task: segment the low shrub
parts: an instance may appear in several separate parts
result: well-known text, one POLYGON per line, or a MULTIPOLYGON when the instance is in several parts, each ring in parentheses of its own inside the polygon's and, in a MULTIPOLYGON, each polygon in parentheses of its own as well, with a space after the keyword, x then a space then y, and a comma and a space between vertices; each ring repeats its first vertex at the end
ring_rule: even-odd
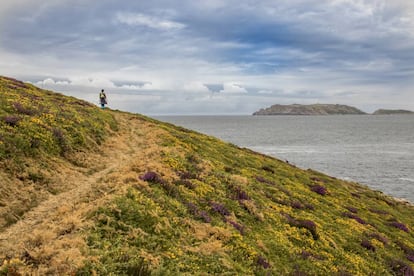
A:
POLYGON ((0 78, 2 78, 8 81, 10 86, 13 86, 13 88, 27 88, 27 87, 24 82, 21 81, 13 78, 3 76, 0 78))
POLYGON ((155 172, 151 171, 147 172, 143 175, 139 177, 142 180, 148 182, 157 183, 161 183, 162 181, 161 177, 155 172))
POLYGON ((180 177, 181 180, 195 179, 197 178, 196 174, 186 171, 181 171, 176 174, 180 177))
POLYGON ((360 217, 355 214, 347 212, 346 212, 342 214, 343 217, 347 217, 355 220, 359 223, 364 225, 367 224, 365 220, 361 219, 360 217))
POLYGON ((354 214, 358 213, 358 209, 354 207, 349 206, 345 207, 345 208, 352 213, 356 213, 354 214))
POLYGON ((180 197, 180 193, 179 190, 176 185, 170 183, 162 178, 156 173, 152 171, 150 171, 139 177, 141 180, 152 183, 157 184, 159 184, 163 190, 167 193, 167 195, 175 197, 180 197))
POLYGON ((312 204, 306 203, 304 204, 297 200, 294 200, 294 201, 290 203, 290 206, 295 209, 304 210, 302 209, 314 210, 314 206, 312 204))
POLYGON ((310 210, 314 210, 315 208, 312 204, 306 203, 305 206, 306 209, 310 210))
POLYGON ((194 184, 190 181, 186 179, 182 179, 184 180, 180 180, 173 182, 177 185, 183 185, 187 188, 193 190, 196 188, 196 185, 194 184))
POLYGON ((198 213, 198 209, 197 205, 191 202, 189 202, 185 205, 187 205, 187 208, 190 213, 193 214, 193 215, 198 213))
POLYGON ((18 116, 14 115, 3 116, 3 121, 7 124, 14 127, 15 126, 17 126, 18 122, 22 119, 18 116))
POLYGON ((152 274, 150 269, 149 268, 148 264, 145 263, 144 259, 142 259, 136 264, 131 264, 126 267, 126 275, 143 276, 151 276, 152 274))
POLYGON ((393 227, 401 230, 408 233, 409 231, 408 227, 404 224, 400 222, 396 221, 393 221, 388 224, 393 227))
POLYGON ((37 112, 34 110, 23 106, 21 103, 15 102, 13 105, 13 106, 18 113, 31 116, 36 114, 37 112))
POLYGON ((168 182, 161 179, 160 184, 160 185, 167 194, 167 195, 177 198, 181 197, 180 196, 180 192, 178 188, 173 184, 168 182))
POLYGON ((355 192, 351 193, 352 196, 356 198, 361 198, 361 196, 357 193, 353 193, 355 192))
POLYGON ((214 202, 211 202, 210 205, 213 211, 214 211, 222 215, 223 216, 229 216, 230 214, 229 210, 222 204, 214 202))
POLYGON ((275 173, 274 169, 269 166, 262 166, 262 170, 269 172, 273 174, 275 173))
POLYGON ((327 189, 323 186, 319 185, 315 185, 311 186, 311 191, 312 191, 320 195, 324 196, 328 193, 327 189))
POLYGON ((371 209, 373 208, 369 209, 368 210, 372 213, 373 213, 381 215, 385 215, 390 214, 386 211, 377 209, 371 209))
POLYGON ((411 266, 400 260, 396 259, 392 260, 388 263, 393 272, 394 271, 396 275, 401 276, 410 276, 414 275, 414 271, 411 266))
POLYGON ((313 256, 313 254, 305 250, 302 250, 300 256, 302 259, 308 259, 308 258, 313 256))
POLYGON ((249 200, 251 199, 247 193, 243 190, 242 189, 241 187, 235 187, 233 188, 234 198, 237 200, 249 200))
POLYGON ((287 214, 285 214, 285 216, 287 219, 289 224, 292 226, 300 228, 304 228, 310 231, 314 240, 318 240, 319 239, 319 235, 317 232, 317 228, 316 224, 312 221, 310 220, 298 219, 294 218, 287 214))
POLYGON ((265 269, 267 269, 271 267, 271 265, 269 263, 263 256, 259 255, 256 261, 256 264, 261 267, 265 269))
POLYGON ((228 222, 237 230, 239 231, 241 235, 244 235, 244 231, 245 227, 243 225, 233 221, 229 220, 228 222))
POLYGON ((372 244, 368 239, 363 239, 360 244, 363 247, 371 251, 375 252, 376 250, 375 246, 373 245, 372 244))
POLYGON ((414 249, 412 248, 411 248, 401 241, 397 241, 396 244, 401 248, 399 249, 403 250, 406 255, 407 259, 411 262, 414 262, 414 249))
POLYGON ((309 274, 300 270, 298 266, 297 266, 294 271, 289 275, 292 276, 309 276, 309 274))
POLYGON ((197 214, 199 218, 203 220, 204 222, 209 223, 213 220, 211 218, 210 216, 206 211, 202 210, 199 212, 197 213, 199 214, 197 214))
POLYGON ((256 176, 256 180, 259 182, 274 186, 275 184, 274 182, 265 178, 261 176, 256 176))
POLYGON ((224 169, 225 172, 227 173, 231 173, 235 170, 231 167, 225 166, 224 169))
POLYGON ((407 259, 412 262, 414 263, 414 255, 407 255, 407 259))
POLYGON ((211 222, 211 218, 207 212, 203 210, 199 210, 199 209, 196 204, 190 202, 186 204, 188 210, 195 218, 200 219, 207 223, 209 223, 211 222))
POLYGON ((53 128, 52 131, 54 137, 57 141, 57 142, 61 149, 63 153, 69 150, 69 148, 67 142, 65 138, 64 132, 59 128, 53 128))
POLYGON ((300 258, 305 259, 313 258, 317 260, 325 260, 326 258, 322 256, 314 254, 314 253, 309 252, 305 250, 302 250, 300 254, 299 253, 300 258))
POLYGON ((368 237, 373 238, 381 242, 385 245, 389 244, 388 243, 388 239, 385 237, 377 233, 373 233, 369 235, 368 236, 368 237))
POLYGON ((396 243, 400 248, 402 250, 407 254, 409 254, 414 255, 414 249, 413 249, 408 246, 403 242, 401 241, 397 241, 396 243))
POLYGON ((293 201, 292 203, 291 201, 291 207, 295 209, 304 209, 305 207, 301 202, 297 201, 293 201))

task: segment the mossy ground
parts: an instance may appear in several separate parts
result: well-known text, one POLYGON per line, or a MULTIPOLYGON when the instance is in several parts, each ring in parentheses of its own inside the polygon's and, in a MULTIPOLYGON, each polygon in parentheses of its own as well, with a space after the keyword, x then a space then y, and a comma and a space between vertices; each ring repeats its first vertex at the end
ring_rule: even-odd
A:
MULTIPOLYGON (((123 138, 132 142, 138 134, 141 138, 129 146, 135 158, 130 158, 118 173, 111 172, 101 184, 124 190, 103 204, 97 204, 84 219, 90 223, 77 231, 86 242, 81 249, 85 262, 69 270, 80 275, 187 275, 191 274, 244 275, 412 275, 414 259, 414 209, 411 205, 399 202, 377 191, 373 191, 364 186, 336 179, 311 170, 305 171, 279 160, 185 129, 137 115, 112 111, 103 111, 91 106, 91 113, 108 120, 107 125, 115 124, 112 117, 118 118, 118 131, 129 134, 123 138), (121 119, 135 124, 119 123, 121 119)), ((23 270, 31 265, 22 256, 3 261, 2 272, 23 270)), ((50 147, 50 156, 61 156, 62 150, 54 150, 50 147)), ((90 139, 97 143, 105 143, 98 134, 90 139)), ((60 95, 54 95, 62 101, 74 100, 60 95)), ((66 129, 60 121, 55 127, 66 129)), ((114 158, 113 162, 122 161, 114 158)), ((87 146, 81 149, 89 150, 87 146)))

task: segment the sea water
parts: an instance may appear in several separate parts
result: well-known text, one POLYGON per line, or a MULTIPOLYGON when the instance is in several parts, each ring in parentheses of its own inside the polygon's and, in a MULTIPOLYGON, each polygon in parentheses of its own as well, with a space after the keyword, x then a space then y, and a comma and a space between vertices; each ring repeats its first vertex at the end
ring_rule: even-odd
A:
POLYGON ((159 116, 157 119, 185 127, 203 133, 214 136, 237 145, 279 158, 304 169, 310 168, 339 178, 364 184, 375 190, 379 190, 391 196, 408 200, 414 203, 414 115, 336 115, 334 116, 159 116))

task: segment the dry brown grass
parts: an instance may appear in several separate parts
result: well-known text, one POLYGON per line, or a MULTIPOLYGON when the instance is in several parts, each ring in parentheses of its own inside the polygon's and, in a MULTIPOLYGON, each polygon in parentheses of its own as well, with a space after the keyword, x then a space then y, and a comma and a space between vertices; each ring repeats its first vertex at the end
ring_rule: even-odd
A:
POLYGON ((238 175, 232 175, 231 177, 231 181, 236 184, 248 185, 248 179, 245 177, 238 175))
MULTIPOLYGON (((0 260, 13 259, 20 259, 25 265, 18 266, 17 272, 30 275, 67 275, 75 272, 78 267, 88 258, 83 230, 89 225, 88 215, 99 207, 108 203, 115 196, 125 192, 130 186, 148 187, 147 183, 139 180, 139 176, 149 170, 153 170, 168 178, 175 176, 163 165, 160 159, 158 142, 164 131, 151 123, 143 121, 133 115, 114 113, 119 124, 119 130, 101 146, 101 152, 97 152, 88 154, 80 153, 71 157, 76 164, 59 160, 50 160, 51 170, 36 171, 47 179, 48 188, 54 192, 37 191, 35 187, 0 174, 0 179, 6 185, 1 185, 0 212, 0 226, 7 223, 4 218, 6 213, 10 213, 11 219, 14 224, 0 231, 0 260), (18 202, 24 200, 31 203, 19 210, 12 199, 13 196, 19 196, 18 202)), ((141 256, 155 265, 160 261, 146 252, 142 252, 141 256)), ((160 228, 167 227, 160 224, 160 228)), ((34 162, 32 167, 36 169, 34 162)))
POLYGON ((199 241, 194 243, 190 247, 190 245, 184 247, 184 250, 195 253, 199 253, 207 256, 215 254, 220 254, 225 252, 225 247, 223 247, 223 244, 229 241, 232 237, 232 233, 230 229, 219 227, 215 227, 210 224, 193 221, 189 220, 184 220, 184 223, 190 228, 192 233, 192 237, 199 241))
POLYGON ((254 202, 250 200, 240 200, 240 202, 245 209, 259 221, 264 221, 264 214, 258 210, 258 209, 254 202))
POLYGON ((220 240, 224 242, 229 240, 232 236, 232 233, 230 229, 215 226, 215 227, 210 224, 198 222, 197 221, 185 220, 185 222, 190 228, 194 238, 201 241, 206 240, 212 237, 213 237, 218 240, 220 240))
POLYGON ((206 256, 211 256, 209 255, 224 253, 225 251, 222 241, 211 238, 205 242, 202 242, 196 246, 190 247, 186 247, 185 249, 190 252, 197 253, 199 253, 206 256))

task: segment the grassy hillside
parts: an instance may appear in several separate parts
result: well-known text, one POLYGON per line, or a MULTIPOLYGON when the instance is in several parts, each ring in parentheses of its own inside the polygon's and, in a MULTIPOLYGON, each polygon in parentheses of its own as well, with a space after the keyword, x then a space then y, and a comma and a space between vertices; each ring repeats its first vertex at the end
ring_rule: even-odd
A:
MULTIPOLYGON (((4 148, 15 150, 18 161, 12 161, 15 165, 28 162, 27 171, 33 170, 31 158, 41 156, 46 160, 54 160, 62 166, 75 166, 68 172, 76 171, 76 166, 82 168, 79 181, 70 182, 81 188, 83 182, 92 184, 82 196, 73 196, 63 189, 49 196, 52 198, 64 193, 66 200, 75 200, 76 204, 62 203, 63 207, 56 211, 49 207, 51 220, 46 215, 42 221, 27 228, 28 233, 14 239, 13 233, 23 227, 30 214, 41 215, 36 209, 17 219, 17 223, 4 228, 0 236, 8 239, 7 245, 0 245, 0 275, 11 273, 97 275, 203 275, 207 274, 228 275, 413 275, 414 255, 414 208, 359 184, 342 181, 311 170, 304 171, 282 161, 229 144, 214 138, 138 115, 99 109, 77 100, 25 85, 19 88, 1 88, 1 102, 9 107, 2 109, 2 129, 6 127, 16 135, 26 135, 29 140, 35 133, 24 134, 31 128, 21 122, 44 116, 44 110, 38 109, 37 115, 20 113, 10 100, 3 97, 15 92, 21 102, 29 101, 30 93, 38 93, 50 110, 61 110, 47 96, 61 103, 69 103, 67 116, 78 114, 82 119, 101 120, 98 132, 75 127, 66 129, 67 121, 53 121, 54 127, 64 129, 68 142, 78 130, 88 137, 84 143, 69 142, 68 152, 59 147, 59 140, 55 136, 34 150, 15 145, 12 139, 1 138, 4 148), (73 162, 70 155, 75 150, 93 155, 94 162, 73 162), (14 126, 4 120, 9 116, 22 117, 14 126), (82 198, 78 205, 77 198, 82 198)), ((2 175, 7 181, 0 184, 5 191, 21 180, 17 171, 11 172, 3 166, 2 175)), ((1 86, 22 83, 1 79, 1 86)), ((4 151, 7 157, 2 162, 13 159, 10 150, 4 151)), ((49 171, 50 179, 59 181, 52 176, 60 172, 49 171)), ((10 206, 2 199, 1 209, 10 206)))
POLYGON ((92 151, 97 151, 107 135, 117 128, 116 122, 111 114, 101 112, 94 106, 86 102, 49 91, 42 90, 32 85, 23 83, 17 80, 4 77, 0 77, 0 168, 0 207, 5 207, 0 209, 0 230, 3 226, 16 222, 24 212, 33 207, 50 192, 55 193, 61 188, 54 184, 53 180, 56 176, 60 161, 67 161, 82 166, 85 159, 82 155, 92 151))

